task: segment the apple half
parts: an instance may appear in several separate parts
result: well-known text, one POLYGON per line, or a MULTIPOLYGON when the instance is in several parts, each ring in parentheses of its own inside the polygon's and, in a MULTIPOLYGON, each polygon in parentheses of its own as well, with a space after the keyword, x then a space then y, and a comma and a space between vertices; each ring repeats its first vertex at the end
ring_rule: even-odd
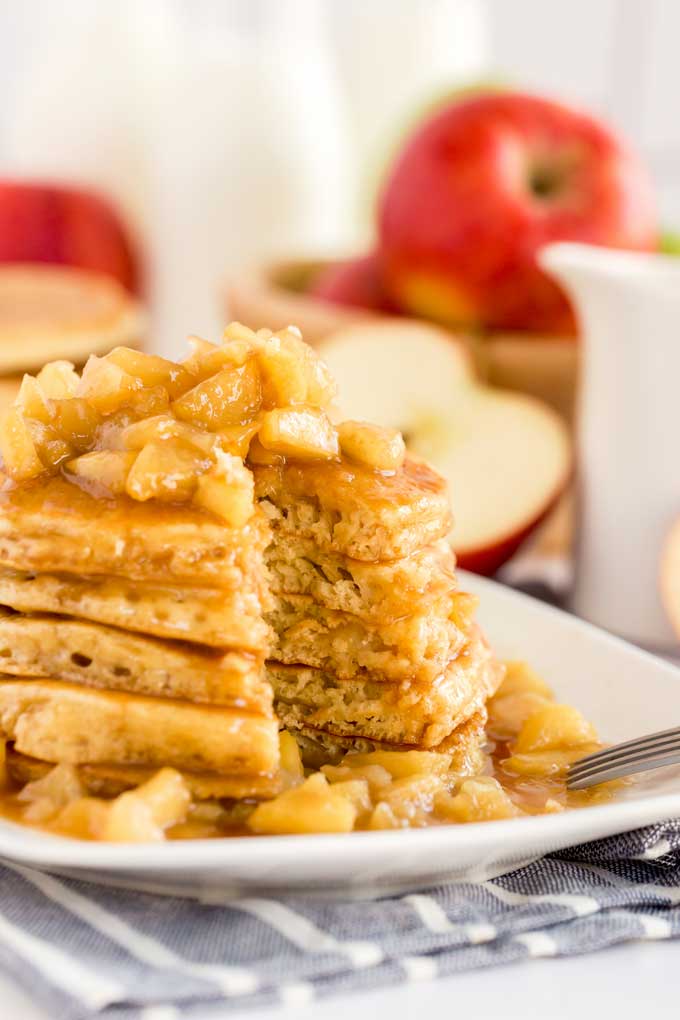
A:
POLYGON ((460 566, 486 575, 494 573, 507 561, 553 507, 568 484, 571 472, 571 448, 567 429, 557 413, 533 398, 485 386, 476 379, 470 358, 461 344, 437 327, 397 319, 347 327, 327 337, 318 348, 339 384, 341 414, 344 418, 369 420, 401 429, 410 451, 430 461, 448 480, 455 519, 452 541, 460 566))
POLYGON ((672 526, 664 543, 661 556, 659 577, 661 600, 672 627, 680 639, 680 517, 672 526))

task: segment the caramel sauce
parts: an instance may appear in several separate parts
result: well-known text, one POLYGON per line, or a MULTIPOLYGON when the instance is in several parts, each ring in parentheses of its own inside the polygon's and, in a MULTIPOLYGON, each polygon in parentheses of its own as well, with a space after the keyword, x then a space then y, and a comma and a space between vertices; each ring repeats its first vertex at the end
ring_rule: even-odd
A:
POLYGON ((618 781, 600 784, 585 790, 576 791, 567 789, 565 776, 561 774, 551 777, 530 778, 514 773, 504 765, 511 754, 511 750, 507 742, 490 743, 490 771, 513 802, 526 814, 546 814, 546 803, 553 802, 566 809, 579 808, 609 802, 623 785, 623 781, 618 781))
POLYGON ((427 508, 431 504, 438 512, 448 501, 446 484, 441 476, 426 463, 408 455, 402 467, 395 471, 380 471, 353 463, 342 457, 336 460, 311 462, 303 465, 292 460, 276 465, 256 466, 255 471, 258 493, 264 495, 285 492, 294 497, 308 497, 312 492, 326 507, 339 506, 371 508, 403 505, 411 511, 427 508))
MULTIPOLYGON (((564 773, 530 778, 516 774, 505 765, 512 752, 511 742, 489 740, 478 777, 493 777, 518 811, 518 815, 532 816, 597 805, 610 801, 629 780, 619 780, 602 784, 584 791, 568 791, 564 773)), ((172 840, 233 838, 258 835, 247 826, 247 819, 257 806, 254 800, 229 801, 213 801, 193 803, 186 818, 166 829, 164 838, 172 840)), ((69 837, 90 840, 97 839, 97 835, 86 828, 75 828, 70 820, 66 826, 59 823, 59 815, 42 819, 34 801, 28 800, 18 785, 7 779, 5 790, 0 796, 0 816, 36 830, 69 837)), ((436 813, 426 794, 412 823, 401 823, 400 828, 437 826, 453 822, 436 813)), ((461 820, 476 821, 509 817, 500 811, 497 815, 472 816, 461 820)), ((369 828, 367 824, 356 824, 357 829, 369 828)), ((573 759, 580 756, 574 750, 573 759)), ((415 752, 403 751, 404 756, 415 752)), ((427 773, 413 778, 422 779, 427 773)))

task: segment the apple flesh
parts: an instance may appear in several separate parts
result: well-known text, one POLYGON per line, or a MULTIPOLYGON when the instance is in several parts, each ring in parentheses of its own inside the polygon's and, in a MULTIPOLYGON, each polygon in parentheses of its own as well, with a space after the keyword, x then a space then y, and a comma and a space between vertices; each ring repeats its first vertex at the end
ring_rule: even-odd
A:
POLYGON ((81 189, 0 179, 0 263, 53 263, 74 266, 107 274, 114 277, 131 292, 138 292, 140 283, 139 269, 132 243, 118 215, 111 205, 98 195, 81 189))
POLYGON ((363 256, 335 263, 326 267, 317 275, 308 291, 311 296, 334 304, 383 312, 390 311, 390 305, 383 287, 377 254, 363 256))
POLYGON ((319 350, 338 382, 342 416, 402 429, 409 451, 430 461, 449 482, 454 519, 452 541, 460 566, 490 576, 512 556, 554 506, 568 484, 571 471, 571 447, 566 427, 557 413, 533 398, 484 386, 476 380, 470 360, 461 345, 441 329, 393 319, 375 324, 361 324, 338 331, 323 342, 319 350))
POLYGON ((572 240, 633 250, 654 250, 658 244, 658 230, 649 177, 633 151, 594 118, 554 102, 521 93, 494 92, 458 100, 435 114, 416 131, 397 159, 382 194, 379 213, 379 247, 383 279, 388 294, 400 309, 451 326, 481 326, 494 329, 567 333, 575 330, 572 311, 564 292, 537 266, 537 251, 553 240, 572 240))
POLYGON ((680 639, 680 518, 673 524, 664 545, 661 557, 659 580, 661 599, 668 618, 676 634, 680 639))

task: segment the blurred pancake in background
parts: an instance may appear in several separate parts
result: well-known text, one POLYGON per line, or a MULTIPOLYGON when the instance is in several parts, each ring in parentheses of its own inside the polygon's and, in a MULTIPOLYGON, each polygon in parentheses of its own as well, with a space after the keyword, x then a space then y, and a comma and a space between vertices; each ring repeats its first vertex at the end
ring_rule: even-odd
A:
MULTIPOLYGON (((102 354, 116 346, 140 347, 145 321, 141 305, 111 276, 71 267, 32 263, 0 265, 0 376, 14 376, 40 368, 47 360, 64 359, 81 366, 91 354, 102 354)), ((0 379, 0 402, 5 402, 7 392, 21 380, 0 379)))

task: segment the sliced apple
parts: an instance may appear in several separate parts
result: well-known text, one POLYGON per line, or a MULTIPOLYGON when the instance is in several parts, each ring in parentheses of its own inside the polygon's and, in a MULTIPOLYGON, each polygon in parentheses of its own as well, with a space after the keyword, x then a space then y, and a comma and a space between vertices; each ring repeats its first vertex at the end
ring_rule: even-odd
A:
POLYGON ((673 524, 664 544, 661 556, 660 569, 660 589, 661 599, 668 618, 676 634, 680 638, 680 517, 673 524))
POLYGON ((337 332, 321 344, 320 352, 338 381, 342 415, 351 418, 362 418, 403 431, 409 451, 432 462, 449 481, 455 522, 452 541, 460 566, 484 574, 492 574, 506 562, 547 514, 567 486, 571 469, 571 451, 567 430, 557 413, 533 398, 484 386, 476 380, 466 352, 448 333, 433 327, 396 320, 377 324, 359 324, 337 332))

